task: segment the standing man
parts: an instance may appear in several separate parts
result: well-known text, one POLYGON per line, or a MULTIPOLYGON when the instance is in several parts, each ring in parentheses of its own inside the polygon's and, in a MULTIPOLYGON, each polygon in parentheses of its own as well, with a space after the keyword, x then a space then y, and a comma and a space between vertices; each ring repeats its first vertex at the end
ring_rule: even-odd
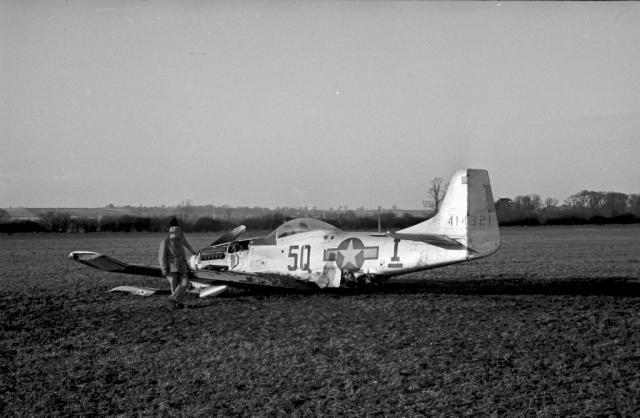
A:
POLYGON ((175 308, 180 309, 184 307, 185 293, 189 285, 188 272, 188 264, 184 249, 187 248, 192 254, 196 253, 184 236, 181 229, 177 226, 170 226, 169 233, 169 237, 161 241, 159 251, 159 260, 163 276, 165 276, 171 285, 171 296, 168 298, 175 308))

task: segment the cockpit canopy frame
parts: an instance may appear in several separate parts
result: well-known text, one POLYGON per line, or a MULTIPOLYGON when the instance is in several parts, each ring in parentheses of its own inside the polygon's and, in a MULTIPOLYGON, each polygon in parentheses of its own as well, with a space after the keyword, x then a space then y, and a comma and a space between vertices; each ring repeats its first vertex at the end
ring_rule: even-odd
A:
POLYGON ((338 228, 325 222, 311 218, 297 218, 284 223, 278 227, 265 237, 257 239, 251 244, 258 245, 272 245, 276 243, 276 240, 302 233, 314 231, 337 231, 338 228))

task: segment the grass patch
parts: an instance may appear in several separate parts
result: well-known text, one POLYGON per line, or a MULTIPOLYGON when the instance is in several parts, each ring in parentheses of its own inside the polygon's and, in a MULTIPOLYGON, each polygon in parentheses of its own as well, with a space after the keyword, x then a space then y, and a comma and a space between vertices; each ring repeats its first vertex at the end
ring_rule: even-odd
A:
MULTIPOLYGON (((285 415, 635 415, 639 412, 640 328, 639 227, 575 228, 505 228, 503 249, 493 257, 392 280, 374 291, 335 292, 309 295, 278 293, 259 299, 251 292, 236 292, 216 299, 191 301, 189 310, 171 311, 163 297, 143 298, 105 292, 118 284, 158 285, 151 279, 112 275, 74 265, 64 257, 73 249, 93 249, 135 262, 153 263, 160 234, 0 237, 0 254, 3 260, 0 296, 2 339, 0 343, 0 409, 6 415, 285 415)), ((206 245, 212 237, 193 235, 193 245, 206 245)))

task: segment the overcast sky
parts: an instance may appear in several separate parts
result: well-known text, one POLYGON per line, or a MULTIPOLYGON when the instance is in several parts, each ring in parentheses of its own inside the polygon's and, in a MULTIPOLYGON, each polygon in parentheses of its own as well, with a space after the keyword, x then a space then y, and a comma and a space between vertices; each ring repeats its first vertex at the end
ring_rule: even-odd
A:
POLYGON ((188 198, 194 204, 263 206, 378 207, 421 208, 429 181, 435 176, 449 177, 457 168, 488 168, 496 198, 533 193, 562 200, 583 189, 640 193, 640 3, 581 2, 507 3, 475 2, 180 2, 148 1, 0 1, 0 207, 91 207, 107 205, 174 205, 188 198))

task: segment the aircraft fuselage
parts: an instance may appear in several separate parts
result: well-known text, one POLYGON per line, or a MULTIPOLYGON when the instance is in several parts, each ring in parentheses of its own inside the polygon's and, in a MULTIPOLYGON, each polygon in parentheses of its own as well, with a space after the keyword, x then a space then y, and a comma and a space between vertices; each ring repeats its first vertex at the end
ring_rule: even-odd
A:
POLYGON ((218 268, 225 268, 232 272, 276 275, 287 276, 303 282, 312 282, 321 287, 336 287, 347 284, 349 280, 363 280, 369 279, 381 281, 393 276, 467 260, 472 257, 464 246, 460 249, 448 249, 413 240, 407 240, 384 234, 377 234, 336 230, 315 230, 279 238, 270 243, 250 242, 242 248, 234 251, 232 242, 223 258, 208 257, 204 250, 191 261, 192 268, 199 270, 218 268))

